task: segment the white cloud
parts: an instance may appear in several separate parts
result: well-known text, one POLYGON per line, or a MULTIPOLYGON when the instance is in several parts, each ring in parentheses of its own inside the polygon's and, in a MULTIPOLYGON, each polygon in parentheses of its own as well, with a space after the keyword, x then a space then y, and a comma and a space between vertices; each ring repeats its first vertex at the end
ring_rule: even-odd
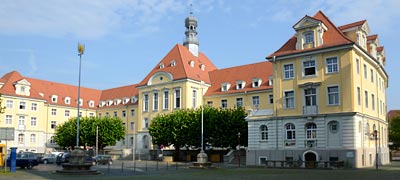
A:
POLYGON ((170 13, 175 13, 184 10, 184 4, 177 0, 98 0, 94 1, 68 0, 57 0, 53 1, 33 0, 29 1, 21 0, 3 0, 0 4, 0 33, 16 35, 25 34, 31 34, 49 37, 55 37, 72 36, 89 39, 102 37, 108 34, 118 32, 126 26, 136 27, 133 29, 139 29, 154 25, 164 17, 170 13))

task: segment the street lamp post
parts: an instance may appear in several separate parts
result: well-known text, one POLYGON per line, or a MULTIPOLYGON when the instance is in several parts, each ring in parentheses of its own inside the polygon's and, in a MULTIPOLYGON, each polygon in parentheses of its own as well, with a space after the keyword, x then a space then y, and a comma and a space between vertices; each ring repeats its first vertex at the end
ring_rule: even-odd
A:
POLYGON ((78 47, 79 65, 79 72, 78 89, 78 97, 77 118, 77 126, 76 143, 76 148, 79 148, 79 135, 80 117, 80 90, 81 72, 81 60, 83 53, 84 55, 85 46, 82 44, 78 43, 78 47))
POLYGON ((378 158, 379 160, 378 155, 379 157, 378 152, 378 148, 377 144, 378 136, 378 132, 379 131, 375 130, 374 129, 373 134, 375 141, 376 153, 376 157, 375 164, 377 172, 378 170, 378 158))
POLYGON ((241 135, 239 131, 238 133, 238 148, 239 152, 238 150, 239 154, 238 164, 239 168, 241 163, 240 161, 241 157, 240 144, 240 135, 241 135))
POLYGON ((201 83, 201 94, 202 98, 201 113, 201 152, 204 152, 204 143, 203 145, 204 141, 203 143, 204 136, 203 138, 204 134, 204 123, 203 125, 204 121, 204 106, 203 85, 204 82, 203 81, 199 82, 201 83))

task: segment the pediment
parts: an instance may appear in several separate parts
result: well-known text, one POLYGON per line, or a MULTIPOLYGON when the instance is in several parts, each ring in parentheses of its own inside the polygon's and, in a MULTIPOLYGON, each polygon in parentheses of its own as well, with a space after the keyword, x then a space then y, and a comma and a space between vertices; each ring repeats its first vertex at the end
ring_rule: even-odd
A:
POLYGON ((322 23, 321 21, 311 17, 307 16, 304 17, 292 27, 297 31, 297 30, 311 27, 315 27, 321 24, 322 23))
POLYGON ((20 85, 30 86, 31 84, 28 80, 24 79, 22 79, 14 83, 20 85))

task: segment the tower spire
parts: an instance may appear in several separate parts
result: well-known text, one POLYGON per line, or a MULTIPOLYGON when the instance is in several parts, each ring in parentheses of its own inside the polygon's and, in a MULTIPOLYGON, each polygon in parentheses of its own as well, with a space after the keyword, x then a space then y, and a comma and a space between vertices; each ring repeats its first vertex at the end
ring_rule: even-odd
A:
POLYGON ((188 48, 191 53, 195 56, 198 57, 198 50, 199 42, 197 36, 197 26, 198 22, 196 17, 193 16, 193 13, 192 4, 190 4, 190 11, 189 15, 185 20, 185 25, 186 29, 185 34, 186 37, 184 42, 183 43, 184 46, 188 48))

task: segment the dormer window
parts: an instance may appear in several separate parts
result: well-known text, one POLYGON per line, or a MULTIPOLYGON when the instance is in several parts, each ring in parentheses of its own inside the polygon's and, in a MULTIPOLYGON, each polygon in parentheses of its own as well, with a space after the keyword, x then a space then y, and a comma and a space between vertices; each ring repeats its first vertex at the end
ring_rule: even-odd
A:
POLYGON ((106 105, 109 106, 113 105, 113 100, 108 100, 106 105))
POLYGON ((79 106, 82 106, 83 104, 83 100, 81 99, 79 99, 79 106))
POLYGON ((121 99, 114 99, 114 103, 115 105, 119 105, 121 103, 121 99))
POLYGON ((56 95, 52 95, 51 97, 51 101, 54 103, 56 103, 58 99, 58 96, 56 95))
POLYGON ((130 99, 126 97, 124 97, 122 101, 122 102, 124 105, 128 103, 130 99))
POLYGON ((66 104, 70 104, 70 97, 66 97, 64 100, 65 105, 66 104))
POLYGON ((269 86, 273 86, 273 76, 269 76, 269 84, 268 82, 269 86))
POLYGON ((259 78, 253 78, 252 82, 252 86, 253 88, 258 87, 260 87, 262 80, 259 78))
POLYGON ((236 89, 239 90, 244 88, 245 86, 245 81, 244 81, 238 80, 240 81, 236 81, 236 89))
POLYGON ((135 95, 134 97, 132 97, 131 101, 132 103, 136 103, 138 99, 135 95))
POLYGON ((171 65, 170 63, 171 67, 177 66, 176 65, 176 64, 175 60, 171 60, 171 65))
POLYGON ((91 100, 89 102, 89 107, 93 108, 95 103, 93 102, 95 101, 91 100))
POLYGON ((100 101, 99 103, 99 107, 103 107, 106 103, 105 101, 100 101))
POLYGON ((193 67, 194 67, 195 63, 193 60, 189 62, 190 66, 193 67))
POLYGON ((162 63, 160 63, 159 66, 160 69, 164 68, 164 64, 162 63))
POLYGON ((304 41, 303 48, 305 49, 309 48, 313 48, 314 46, 314 32, 312 31, 307 31, 303 33, 303 43, 304 41))
POLYGON ((221 90, 223 92, 224 92, 228 91, 230 87, 230 83, 222 83, 221 90))
POLYGON ((205 69, 205 65, 203 63, 200 67, 203 72, 205 69))
POLYGON ((25 86, 21 86, 20 91, 21 93, 25 93, 26 89, 25 91, 25 86))

